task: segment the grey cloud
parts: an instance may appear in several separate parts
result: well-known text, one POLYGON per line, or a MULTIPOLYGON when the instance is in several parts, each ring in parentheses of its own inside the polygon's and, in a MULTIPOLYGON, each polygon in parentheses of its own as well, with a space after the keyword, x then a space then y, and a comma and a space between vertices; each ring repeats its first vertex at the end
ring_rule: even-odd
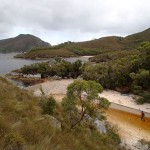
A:
MULTIPOLYGON (((150 5, 150 1, 146 0, 140 1, 142 0, 98 0, 95 1, 91 0, 44 0, 40 1, 36 0, 0 0, 0 39, 11 34, 16 32, 17 28, 21 28, 28 32, 32 31, 37 35, 42 32, 45 33, 56 32, 58 36, 66 31, 69 37, 69 33, 73 33, 75 34, 72 38, 72 34, 70 34, 70 39, 75 39, 74 37, 75 35, 79 36, 79 35, 85 38, 85 34, 93 36, 103 33, 110 34, 116 34, 125 35, 136 32, 144 30, 150 26, 150 10, 148 6, 150 5)), ((45 36, 48 36, 46 33, 45 36)), ((49 35, 50 36, 54 35, 49 35)))

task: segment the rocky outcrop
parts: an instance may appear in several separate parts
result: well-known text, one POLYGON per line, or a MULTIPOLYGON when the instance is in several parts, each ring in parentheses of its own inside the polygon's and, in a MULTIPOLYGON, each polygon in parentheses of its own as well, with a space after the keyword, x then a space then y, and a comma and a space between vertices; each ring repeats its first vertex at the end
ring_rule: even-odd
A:
POLYGON ((88 115, 86 115, 85 119, 90 122, 94 125, 98 132, 106 134, 107 130, 106 129, 105 122, 100 120, 96 118, 97 119, 94 119, 88 115))

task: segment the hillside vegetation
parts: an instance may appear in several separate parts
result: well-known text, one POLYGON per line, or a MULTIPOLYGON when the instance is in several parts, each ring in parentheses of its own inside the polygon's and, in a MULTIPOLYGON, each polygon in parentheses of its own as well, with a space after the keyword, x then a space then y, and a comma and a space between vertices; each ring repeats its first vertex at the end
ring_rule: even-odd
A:
POLYGON ((43 92, 43 96, 39 97, 35 97, 32 93, 27 92, 26 90, 20 89, 11 84, 4 78, 0 77, 0 138, 0 150, 51 150, 84 150, 114 150, 119 149, 119 140, 117 134, 109 127, 106 134, 100 134, 90 123, 84 122, 72 129, 69 128, 69 122, 66 122, 65 118, 66 118, 61 107, 61 105, 57 104, 54 98, 46 98, 43 92))
POLYGON ((34 48, 29 52, 25 54, 21 55, 19 55, 16 57, 23 58, 28 58, 35 59, 40 57, 41 58, 47 58, 56 56, 65 57, 79 56, 88 55, 96 55, 110 51, 119 50, 134 50, 139 46, 141 42, 149 41, 150 37, 150 29, 145 30, 145 31, 134 34, 124 37, 112 36, 104 37, 97 39, 89 41, 81 42, 70 42, 70 41, 48 48, 34 48), (59 51, 59 56, 58 54, 59 51))
POLYGON ((17 52, 26 52, 32 49, 32 48, 39 47, 49 47, 50 45, 50 44, 43 41, 39 38, 29 34, 21 34, 16 37, 2 40, 0 40, 0 52, 4 53, 17 52))

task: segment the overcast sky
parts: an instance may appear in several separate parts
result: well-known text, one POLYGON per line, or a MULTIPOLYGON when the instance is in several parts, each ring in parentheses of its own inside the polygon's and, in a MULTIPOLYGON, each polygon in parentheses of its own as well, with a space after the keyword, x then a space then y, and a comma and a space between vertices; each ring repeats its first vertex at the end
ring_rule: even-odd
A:
POLYGON ((114 35, 125 36, 133 33, 142 31, 150 27, 150 0, 0 0, 0 39, 2 39, 16 36, 22 33, 27 34, 32 34, 39 37, 44 40, 52 44, 57 44, 66 41, 79 41, 90 40, 95 38, 99 38, 103 36, 114 35))

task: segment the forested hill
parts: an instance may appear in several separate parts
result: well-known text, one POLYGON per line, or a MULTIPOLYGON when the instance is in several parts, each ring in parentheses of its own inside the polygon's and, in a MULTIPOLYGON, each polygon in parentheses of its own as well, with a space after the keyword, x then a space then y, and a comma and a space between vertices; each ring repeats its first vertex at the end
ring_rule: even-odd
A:
POLYGON ((31 59, 42 58, 59 57, 71 57, 75 56, 92 55, 96 55, 101 54, 105 52, 117 50, 134 50, 143 42, 150 41, 150 28, 144 31, 124 37, 110 36, 97 39, 89 41, 81 42, 70 42, 70 41, 54 46, 53 46, 46 48, 33 48, 32 50, 25 54, 21 55, 18 55, 15 57, 31 59))
POLYGON ((129 49, 133 49, 137 48, 140 44, 141 42, 150 41, 150 28, 148 28, 148 29, 141 32, 137 33, 124 37, 112 36, 104 37, 97 39, 89 41, 75 43, 73 43, 77 46, 81 48, 99 48, 105 50, 116 50, 129 49))
POLYGON ((28 34, 21 34, 16 37, 7 39, 0 40, 0 52, 6 53, 13 52, 26 52, 32 49, 32 48, 39 47, 46 47, 50 46, 50 44, 41 40, 41 39, 32 35, 28 34))

